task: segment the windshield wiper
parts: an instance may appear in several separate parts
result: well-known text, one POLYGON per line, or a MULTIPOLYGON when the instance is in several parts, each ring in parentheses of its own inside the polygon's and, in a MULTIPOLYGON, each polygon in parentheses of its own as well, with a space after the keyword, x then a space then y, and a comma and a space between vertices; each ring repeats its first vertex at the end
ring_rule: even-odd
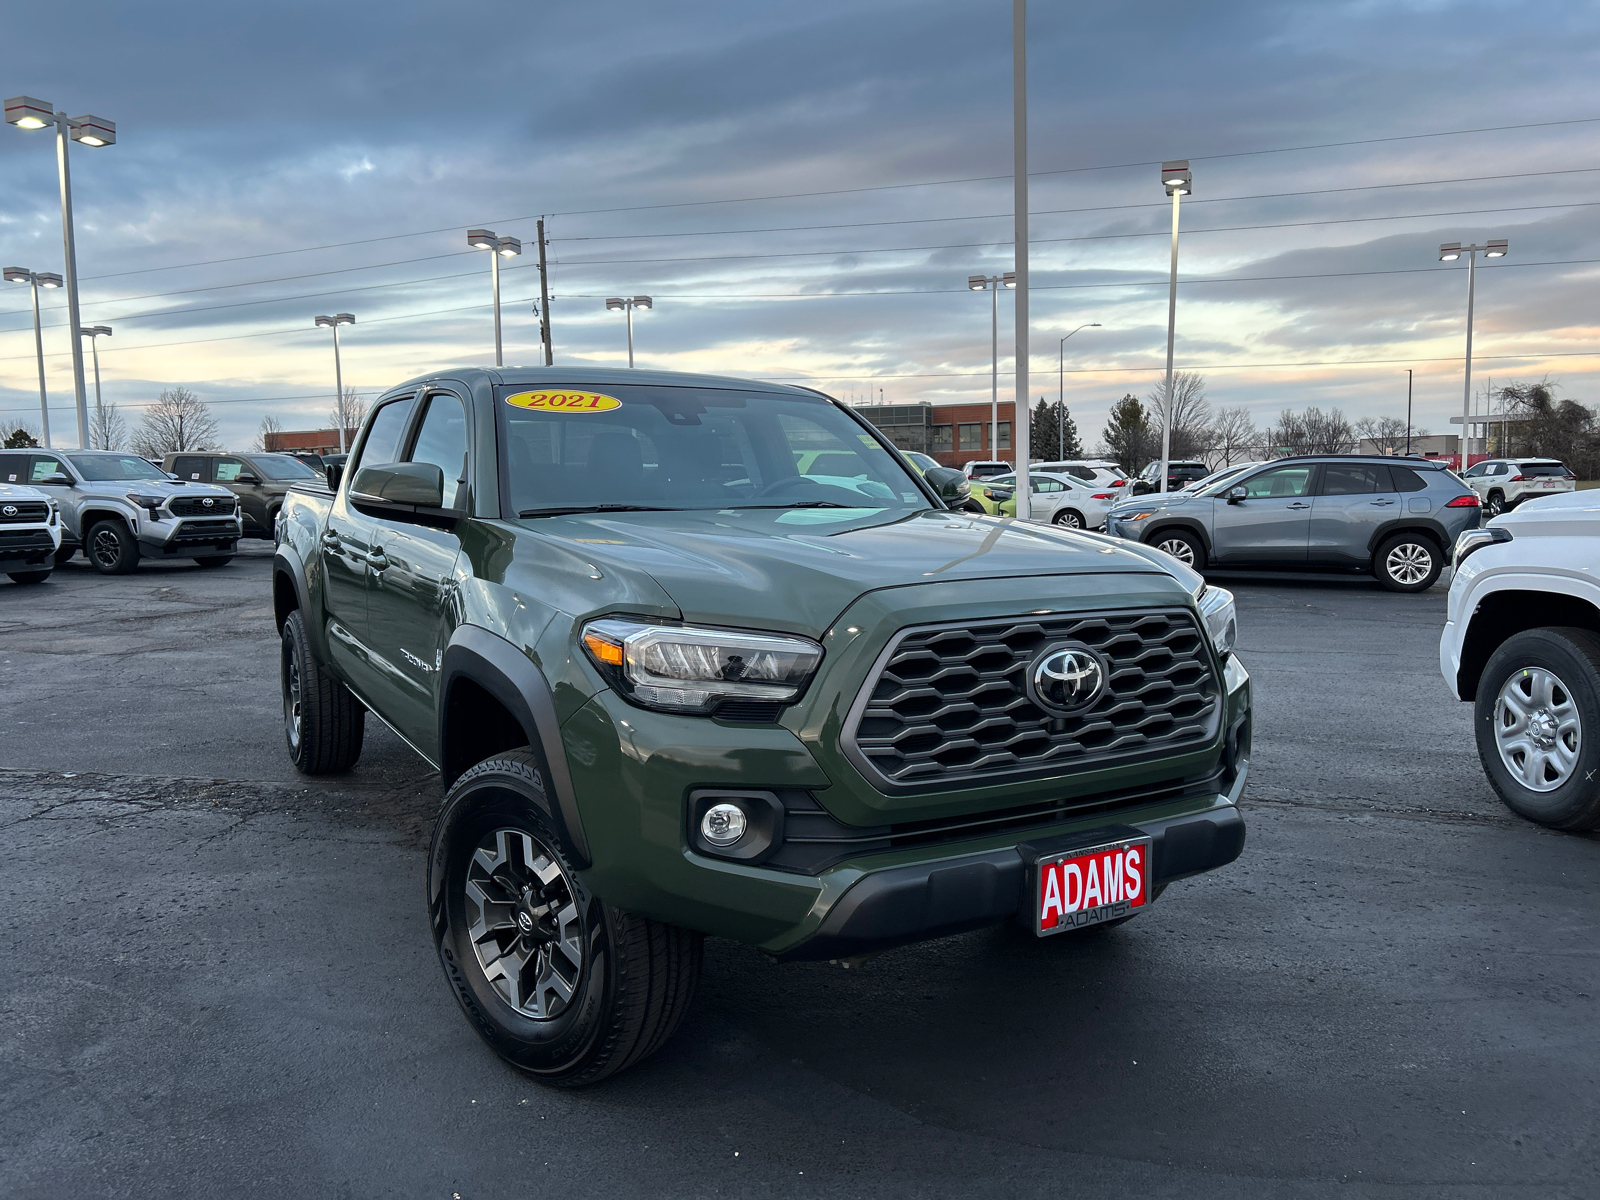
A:
POLYGON ((729 509, 789 509, 822 508, 850 509, 876 507, 872 505, 853 505, 824 500, 812 500, 783 504, 767 504, 763 505, 741 504, 723 506, 729 509))
POLYGON ((683 511, 682 509, 657 506, 622 504, 597 504, 589 505, 540 508, 520 511, 517 516, 524 519, 541 517, 590 513, 666 511, 683 511))

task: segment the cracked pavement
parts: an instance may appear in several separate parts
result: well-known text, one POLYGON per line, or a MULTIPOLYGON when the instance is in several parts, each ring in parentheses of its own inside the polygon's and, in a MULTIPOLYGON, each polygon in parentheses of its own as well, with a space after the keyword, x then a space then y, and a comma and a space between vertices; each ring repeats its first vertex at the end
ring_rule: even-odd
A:
POLYGON ((1471 710, 1447 696, 1434 664, 1445 595, 1393 596, 1364 581, 1219 580, 1239 595, 1243 660, 1255 679, 1257 720, 1245 856, 1227 870, 1172 886, 1150 912, 1114 931, 1075 942, 990 930, 885 954, 854 971, 815 964, 780 966, 729 942, 709 943, 701 990, 681 1031, 657 1057, 618 1079, 579 1094, 548 1091, 498 1065, 459 1017, 429 945, 422 900, 423 857, 439 781, 376 721, 356 770, 328 781, 297 778, 283 753, 265 545, 219 571, 162 563, 107 579, 74 562, 41 587, 0 586, 0 947, 0 1193, 8 1197, 655 1195, 969 1196, 1120 1192, 1147 1196, 1576 1197, 1600 1193, 1596 1027, 1600 837, 1551 834, 1510 817, 1485 783, 1471 743, 1471 710))

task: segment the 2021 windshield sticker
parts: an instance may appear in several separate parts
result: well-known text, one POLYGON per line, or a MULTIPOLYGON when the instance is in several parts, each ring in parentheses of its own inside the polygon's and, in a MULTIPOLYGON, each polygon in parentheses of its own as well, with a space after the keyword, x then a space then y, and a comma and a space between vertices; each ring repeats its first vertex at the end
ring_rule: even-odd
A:
POLYGON ((579 414, 608 411, 618 408, 623 404, 620 399, 607 395, 584 391, 560 390, 540 390, 518 393, 505 397, 505 403, 526 409, 571 414, 579 414))

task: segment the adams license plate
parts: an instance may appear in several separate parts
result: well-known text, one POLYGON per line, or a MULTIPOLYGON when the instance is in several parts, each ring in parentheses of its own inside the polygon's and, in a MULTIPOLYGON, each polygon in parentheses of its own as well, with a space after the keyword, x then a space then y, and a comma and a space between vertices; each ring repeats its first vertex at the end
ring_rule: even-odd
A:
POLYGON ((1041 858, 1037 864, 1034 932, 1041 937, 1133 915, 1148 906, 1149 893, 1150 838, 1139 838, 1102 845, 1091 849, 1074 849, 1058 856, 1041 858))

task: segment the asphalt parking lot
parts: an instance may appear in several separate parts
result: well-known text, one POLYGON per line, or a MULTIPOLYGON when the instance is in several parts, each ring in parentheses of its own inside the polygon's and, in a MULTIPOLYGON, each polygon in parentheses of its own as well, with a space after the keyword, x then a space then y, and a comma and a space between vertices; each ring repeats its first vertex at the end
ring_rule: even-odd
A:
POLYGON ((1551 834, 1507 816, 1484 781, 1471 744, 1470 709, 1447 696, 1435 666, 1446 585, 1419 596, 1387 594, 1368 581, 1222 580, 1240 597, 1242 658, 1256 682, 1256 750, 1247 791, 1249 847, 1232 868, 1173 886, 1150 912, 1106 935, 1069 943, 992 930, 885 954, 860 969, 774 964, 733 943, 710 943, 700 995, 676 1039, 644 1066, 588 1092, 550 1092, 502 1068, 461 1020, 429 946, 422 903, 423 850, 439 788, 422 763, 374 721, 358 769, 331 783, 298 780, 283 753, 265 545, 218 571, 151 563, 129 577, 98 577, 77 560, 42 587, 0 586, 0 807, 4 976, 0 980, 0 1193, 10 1197, 697 1195, 1592 1196, 1600 1192, 1600 940, 1600 837, 1551 834))

